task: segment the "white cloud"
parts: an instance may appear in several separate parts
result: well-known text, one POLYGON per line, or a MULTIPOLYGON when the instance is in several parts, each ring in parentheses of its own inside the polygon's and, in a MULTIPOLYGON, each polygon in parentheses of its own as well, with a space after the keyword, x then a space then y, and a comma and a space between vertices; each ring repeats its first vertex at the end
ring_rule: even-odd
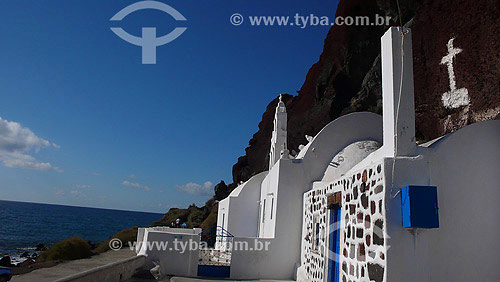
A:
POLYGON ((129 187, 131 187, 141 189, 146 191, 150 191, 151 189, 147 186, 140 184, 136 182, 130 182, 125 180, 125 181, 122 182, 122 185, 129 187))
POLYGON ((26 152, 33 150, 37 152, 42 148, 52 147, 58 149, 60 146, 37 136, 29 129, 16 122, 8 121, 0 117, 0 160, 4 166, 14 168, 22 168, 46 171, 50 170, 63 171, 56 167, 52 166, 49 162, 41 162, 26 152))
POLYGON ((68 192, 62 189, 56 188, 54 192, 55 195, 58 196, 62 196, 67 197, 67 196, 79 198, 88 198, 86 194, 80 191, 76 190, 72 190, 68 192))
POLYGON ((43 170, 45 171, 53 169, 52 165, 49 163, 45 163, 37 161, 34 157, 25 154, 19 153, 11 153, 0 151, 0 160, 6 167, 15 168, 22 168, 38 170, 43 170))
POLYGON ((75 190, 74 190, 70 191, 70 193, 71 195, 76 197, 83 198, 88 197, 83 193, 82 192, 75 190))
POLYGON ((133 178, 131 179, 136 178, 135 174, 131 174, 127 177, 129 178, 133 178))
POLYGON ((87 185, 75 185, 76 188, 83 189, 88 189, 92 187, 93 186, 87 185))
POLYGON ((176 185, 177 190, 183 192, 193 195, 208 196, 212 195, 213 193, 213 188, 214 186, 212 182, 208 181, 204 183, 200 185, 201 184, 193 183, 192 182, 182 185, 176 185))
POLYGON ((55 191, 54 194, 57 195, 63 195, 66 193, 64 192, 66 191, 59 189, 55 191))
POLYGON ((92 175, 96 176, 100 176, 102 174, 95 172, 91 172, 92 175))

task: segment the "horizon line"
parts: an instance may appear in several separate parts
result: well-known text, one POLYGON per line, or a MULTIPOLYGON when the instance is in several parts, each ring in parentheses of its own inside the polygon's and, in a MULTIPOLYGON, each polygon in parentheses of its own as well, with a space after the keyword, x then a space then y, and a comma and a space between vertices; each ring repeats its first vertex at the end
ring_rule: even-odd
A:
POLYGON ((0 202, 10 202, 25 203, 34 204, 51 205, 68 207, 85 208, 97 209, 106 210, 118 211, 129 212, 149 213, 154 214, 159 214, 163 215, 167 212, 162 212, 142 211, 132 210, 116 209, 99 207, 83 206, 72 205, 64 204, 53 203, 37 202, 20 201, 16 200, 8 200, 0 199, 0 202))

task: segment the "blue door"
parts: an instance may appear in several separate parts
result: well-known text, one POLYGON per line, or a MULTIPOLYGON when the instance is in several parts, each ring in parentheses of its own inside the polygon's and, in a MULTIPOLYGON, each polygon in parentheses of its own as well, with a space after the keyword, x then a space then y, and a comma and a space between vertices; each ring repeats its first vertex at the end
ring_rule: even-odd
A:
POLYGON ((330 211, 329 234, 329 242, 328 275, 328 282, 340 282, 339 271, 339 265, 340 243, 340 216, 341 211, 340 206, 336 205, 330 211))

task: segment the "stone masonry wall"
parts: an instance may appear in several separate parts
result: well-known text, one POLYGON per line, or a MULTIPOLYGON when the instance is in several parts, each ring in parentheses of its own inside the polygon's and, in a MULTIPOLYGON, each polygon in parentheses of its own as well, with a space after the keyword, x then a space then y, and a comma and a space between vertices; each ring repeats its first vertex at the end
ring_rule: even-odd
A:
POLYGON ((329 223, 327 204, 327 194, 342 191, 342 201, 340 231, 340 238, 341 242, 339 260, 341 281, 345 282, 372 281, 385 281, 386 252, 385 237, 385 189, 383 179, 383 165, 379 163, 342 177, 335 181, 327 184, 320 188, 312 190, 304 194, 304 231, 305 235, 302 253, 305 273, 309 281, 314 282, 327 281, 328 258, 334 256, 328 250, 329 223), (319 223, 319 230, 316 231, 318 225, 315 223, 319 223))

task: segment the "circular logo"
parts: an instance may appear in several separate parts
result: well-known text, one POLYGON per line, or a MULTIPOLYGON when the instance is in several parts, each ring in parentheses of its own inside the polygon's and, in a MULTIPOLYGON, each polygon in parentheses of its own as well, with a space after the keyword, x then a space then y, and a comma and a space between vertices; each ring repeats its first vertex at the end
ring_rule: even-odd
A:
POLYGON ((230 22, 235 26, 238 26, 242 24, 244 20, 244 19, 242 15, 238 13, 233 14, 230 18, 230 22))
POLYGON ((123 244, 121 240, 117 238, 114 238, 109 241, 109 245, 110 249, 116 251, 121 249, 123 244))

